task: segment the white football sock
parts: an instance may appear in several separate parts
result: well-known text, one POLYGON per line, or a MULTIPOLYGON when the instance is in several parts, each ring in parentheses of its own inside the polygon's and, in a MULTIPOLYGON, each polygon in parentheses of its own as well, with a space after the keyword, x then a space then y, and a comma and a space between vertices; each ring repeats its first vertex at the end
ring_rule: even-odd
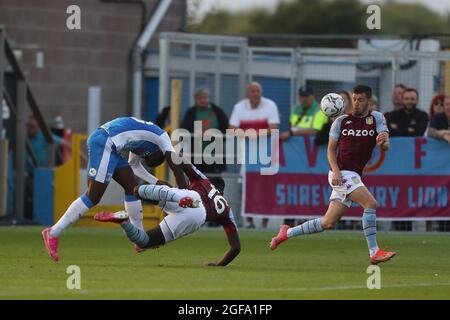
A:
POLYGON ((141 230, 144 230, 143 221, 142 202, 133 196, 126 196, 125 199, 124 203, 125 209, 127 212, 129 216, 130 221, 133 225, 141 230))
POLYGON ((87 211, 94 206, 91 201, 85 194, 74 201, 69 207, 62 217, 58 221, 51 229, 50 235, 54 237, 59 237, 62 232, 72 224, 79 220, 87 211))

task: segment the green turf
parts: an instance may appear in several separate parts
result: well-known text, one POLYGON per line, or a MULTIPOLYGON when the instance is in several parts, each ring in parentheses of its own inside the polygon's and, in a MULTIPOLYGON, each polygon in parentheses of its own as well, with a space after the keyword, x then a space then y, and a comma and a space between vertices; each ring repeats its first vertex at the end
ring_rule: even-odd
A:
POLYGON ((366 244, 362 233, 350 233, 332 232, 292 239, 272 253, 268 247, 268 241, 273 236, 273 232, 241 231, 242 252, 235 261, 226 268, 205 267, 202 263, 219 260, 227 245, 226 239, 221 231, 203 230, 159 249, 136 255, 131 245, 118 229, 72 228, 63 235, 60 241, 60 263, 51 262, 45 251, 40 235, 40 227, 2 227, 0 231, 0 299, 208 299, 450 299, 450 235, 420 234, 392 234, 380 233, 378 237, 381 246, 388 245, 399 254, 391 261, 381 266, 381 290, 370 290, 366 288, 368 260, 366 244), (66 288, 67 275, 66 270, 69 265, 78 265, 81 269, 81 290, 70 290, 66 288))

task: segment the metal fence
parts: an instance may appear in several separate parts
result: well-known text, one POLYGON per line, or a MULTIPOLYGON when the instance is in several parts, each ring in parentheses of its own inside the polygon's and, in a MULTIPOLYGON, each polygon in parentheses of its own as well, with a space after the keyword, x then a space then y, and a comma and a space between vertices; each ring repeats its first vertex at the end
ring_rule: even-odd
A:
POLYGON ((48 145, 48 165, 52 167, 55 157, 55 152, 59 154, 59 150, 55 150, 53 136, 41 113, 37 102, 28 83, 24 72, 15 56, 4 29, 0 25, 0 101, 2 109, 2 117, 0 124, 0 217, 5 215, 8 206, 11 210, 12 221, 23 222, 31 217, 25 217, 26 177, 26 169, 27 163, 37 167, 36 157, 27 138, 26 123, 28 114, 33 114, 48 145), (11 173, 11 179, 8 179, 8 162, 11 173), (11 195, 9 206, 7 205, 8 199, 7 194, 11 195))
POLYGON ((427 111, 433 95, 439 92, 450 92, 450 52, 440 51, 438 40, 413 41, 407 46, 409 41, 400 39, 381 42, 373 40, 370 45, 361 40, 358 49, 249 47, 246 38, 187 34, 183 33, 161 33, 159 53, 153 53, 147 61, 146 75, 159 75, 159 108, 169 105, 170 100, 170 80, 175 78, 183 80, 183 94, 181 116, 193 102, 193 93, 197 87, 206 87, 210 90, 212 100, 230 116, 234 104, 245 96, 246 83, 252 80, 259 81, 263 87, 263 95, 275 101, 279 108, 281 119, 281 129, 287 128, 289 114, 293 105, 297 102, 297 88, 305 84, 313 85, 317 100, 330 91, 351 90, 356 83, 366 83, 372 87, 382 113, 391 110, 391 95, 394 84, 401 83, 417 89, 420 95, 419 108, 427 111))

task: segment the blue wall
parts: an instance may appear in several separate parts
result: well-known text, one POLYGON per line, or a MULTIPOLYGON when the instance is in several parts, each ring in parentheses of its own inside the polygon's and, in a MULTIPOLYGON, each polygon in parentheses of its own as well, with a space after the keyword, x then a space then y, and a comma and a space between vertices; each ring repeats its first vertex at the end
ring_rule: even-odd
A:
POLYGON ((54 214, 54 170, 51 168, 37 168, 34 170, 33 191, 33 220, 37 222, 42 225, 51 225, 55 222, 53 220, 54 214))
POLYGON ((280 128, 281 132, 288 130, 289 125, 289 121, 291 106, 291 81, 288 79, 268 77, 254 77, 253 80, 258 82, 262 85, 263 89, 263 96, 272 100, 277 104, 279 110, 280 120, 280 128))
POLYGON ((146 91, 145 100, 146 104, 144 114, 144 120, 149 121, 154 121, 159 113, 158 107, 159 103, 159 78, 155 77, 150 77, 145 79, 146 91))

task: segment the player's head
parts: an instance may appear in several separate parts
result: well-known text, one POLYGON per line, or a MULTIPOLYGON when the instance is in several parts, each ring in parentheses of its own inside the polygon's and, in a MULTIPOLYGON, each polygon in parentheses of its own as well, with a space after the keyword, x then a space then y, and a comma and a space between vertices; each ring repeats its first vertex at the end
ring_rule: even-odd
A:
POLYGON ((211 177, 213 178, 209 178, 210 183, 214 185, 214 186, 219 192, 223 194, 225 186, 225 182, 224 182, 223 178, 219 177, 211 177))
POLYGON ((209 99, 209 90, 206 88, 200 88, 195 91, 194 96, 196 106, 203 108, 205 108, 209 107, 210 102, 209 99))
POLYGON ((165 158, 165 157, 162 151, 160 150, 157 151, 147 156, 143 157, 144 160, 147 166, 148 165, 150 167, 156 167, 160 165, 164 162, 165 158))
POLYGON ((400 109, 403 104, 403 100, 402 102, 403 96, 403 94, 406 88, 406 86, 400 83, 395 85, 393 90, 392 97, 392 103, 395 110, 400 109))
POLYGON ((353 102, 353 112, 352 110, 353 115, 357 116, 361 116, 365 114, 369 108, 369 101, 372 97, 372 90, 369 86, 363 85, 357 85, 353 90, 352 100, 353 102))
POLYGON ((417 90, 412 88, 408 88, 404 90, 403 97, 403 104, 405 109, 409 111, 415 109, 417 106, 419 95, 417 90))
POLYGON ((251 103, 252 104, 256 104, 257 106, 260 102, 260 101, 262 94, 262 86, 257 82, 251 82, 248 84, 247 91, 247 96, 251 103))

